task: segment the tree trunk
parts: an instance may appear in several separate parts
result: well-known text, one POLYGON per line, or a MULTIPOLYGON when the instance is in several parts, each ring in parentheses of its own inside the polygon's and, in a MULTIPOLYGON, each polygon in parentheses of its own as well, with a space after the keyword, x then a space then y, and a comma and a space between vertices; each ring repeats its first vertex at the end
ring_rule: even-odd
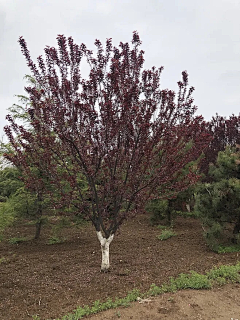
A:
POLYGON ((41 230, 42 223, 42 219, 40 219, 36 224, 36 228, 35 235, 34 239, 39 239, 41 230))
POLYGON ((35 239, 39 239, 42 225, 42 192, 40 191, 38 191, 37 198, 37 216, 38 220, 36 224, 36 226, 35 239))
POLYGON ((109 260, 109 248, 110 244, 112 241, 114 237, 114 234, 111 234, 108 238, 104 238, 102 235, 101 231, 97 231, 97 236, 99 241, 101 245, 102 258, 101 269, 102 272, 108 272, 109 270, 110 265, 109 260))
POLYGON ((233 243, 237 244, 238 240, 238 236, 240 232, 240 216, 239 216, 237 221, 235 225, 233 230, 233 234, 232 243, 233 243))
POLYGON ((191 208, 189 203, 186 203, 186 208, 189 213, 191 212, 191 208))
POLYGON ((171 208, 168 208, 167 211, 167 225, 170 226, 172 221, 172 212, 171 208))

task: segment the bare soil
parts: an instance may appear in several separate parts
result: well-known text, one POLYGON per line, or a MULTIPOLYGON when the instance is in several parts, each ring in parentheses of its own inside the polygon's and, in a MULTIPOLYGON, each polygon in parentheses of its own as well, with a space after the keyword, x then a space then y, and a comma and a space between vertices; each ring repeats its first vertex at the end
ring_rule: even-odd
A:
MULTIPOLYGON (((62 231, 62 236, 67 239, 61 244, 47 244, 50 233, 49 228, 45 227, 40 240, 23 242, 17 245, 4 241, 0 243, 0 258, 6 259, 0 265, 0 320, 19 320, 32 319, 32 315, 38 315, 43 319, 55 319, 73 311, 78 306, 88 305, 97 300, 105 301, 109 297, 123 297, 135 287, 146 292, 152 283, 159 285, 168 280, 170 276, 176 276, 180 273, 192 270, 203 273, 215 266, 219 266, 223 264, 235 264, 239 259, 238 253, 218 254, 210 251, 206 245, 202 235, 202 229, 197 219, 180 217, 176 220, 174 230, 178 235, 165 241, 158 240, 156 236, 160 234, 160 230, 156 227, 150 226, 149 215, 141 215, 125 223, 122 227, 120 232, 114 239, 110 247, 111 272, 107 273, 100 273, 100 267, 101 257, 100 246, 92 225, 66 228, 62 231)), ((187 290, 174 294, 166 294, 142 304, 137 302, 127 309, 110 310, 105 313, 99 314, 91 319, 230 319, 240 319, 240 300, 239 285, 230 285, 209 291, 193 291, 187 290), (216 312, 221 309, 225 310, 223 315, 218 316, 216 312)), ((34 235, 34 226, 23 225, 9 229, 6 238, 21 237, 34 235)))

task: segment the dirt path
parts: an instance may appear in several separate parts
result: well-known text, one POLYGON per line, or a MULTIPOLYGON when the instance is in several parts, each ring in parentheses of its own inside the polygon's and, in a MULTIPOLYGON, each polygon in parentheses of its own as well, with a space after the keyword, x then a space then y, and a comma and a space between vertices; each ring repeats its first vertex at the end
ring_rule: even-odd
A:
POLYGON ((134 302, 129 308, 120 308, 104 312, 88 318, 90 320, 130 320, 161 320, 165 319, 168 320, 183 320, 187 319, 196 320, 240 320, 240 284, 236 285, 234 284, 211 290, 183 290, 173 294, 168 293, 145 301, 140 301, 144 303, 134 302))

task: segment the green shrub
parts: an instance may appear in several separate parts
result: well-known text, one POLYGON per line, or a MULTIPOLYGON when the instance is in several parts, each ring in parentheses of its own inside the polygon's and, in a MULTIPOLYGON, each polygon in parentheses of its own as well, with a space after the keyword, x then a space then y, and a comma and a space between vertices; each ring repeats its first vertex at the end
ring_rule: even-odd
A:
POLYGON ((15 217, 14 211, 12 210, 11 205, 7 202, 3 203, 0 203, 0 234, 1 236, 6 227, 10 226, 14 221, 15 217))
POLYGON ((145 208, 147 212, 151 213, 151 217, 150 220, 153 225, 159 224, 161 222, 165 219, 167 215, 168 205, 168 201, 166 200, 155 199, 148 202, 145 208))

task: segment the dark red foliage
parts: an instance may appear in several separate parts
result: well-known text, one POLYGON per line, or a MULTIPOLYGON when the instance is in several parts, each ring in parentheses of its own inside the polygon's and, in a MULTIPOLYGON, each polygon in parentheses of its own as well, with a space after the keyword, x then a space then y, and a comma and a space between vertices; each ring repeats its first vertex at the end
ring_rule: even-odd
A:
POLYGON ((240 144, 240 116, 231 115, 228 120, 224 117, 217 115, 210 120, 212 121, 207 122, 206 125, 208 131, 212 138, 208 148, 205 151, 205 156, 201 163, 201 171, 206 175, 206 179, 209 180, 208 173, 210 163, 215 164, 217 159, 218 153, 219 151, 223 151, 227 146, 235 146, 236 144, 240 144))
POLYGON ((62 193, 62 198, 69 196, 84 214, 91 219, 96 229, 104 232, 106 237, 115 232, 130 212, 140 211, 149 197, 170 198, 197 181, 199 177, 194 170, 189 169, 187 173, 183 174, 183 169, 188 163, 197 159, 211 141, 203 118, 193 116, 196 110, 192 97, 193 87, 188 88, 188 75, 185 70, 182 74, 182 81, 178 82, 179 90, 178 94, 168 89, 160 90, 160 76, 163 68, 153 68, 149 70, 142 70, 144 61, 144 52, 138 49, 141 43, 138 33, 133 32, 132 46, 127 43, 120 43, 119 47, 113 47, 111 39, 107 39, 105 49, 99 40, 94 41, 97 50, 96 57, 84 44, 76 45, 71 37, 67 39, 62 35, 57 36, 58 48, 45 47, 45 63, 41 55, 38 59, 38 68, 32 61, 25 41, 21 36, 19 42, 23 53, 40 90, 35 87, 25 87, 32 104, 28 111, 30 115, 32 131, 19 126, 8 117, 11 124, 4 129, 15 150, 17 158, 28 156, 33 159, 36 166, 42 164, 42 168, 57 186, 62 186, 58 178, 59 167, 64 173, 64 177, 71 186, 71 192, 62 193), (80 65, 83 58, 87 60, 90 70, 88 79, 81 78, 80 65), (80 183, 83 178, 86 183, 87 189, 80 183))

